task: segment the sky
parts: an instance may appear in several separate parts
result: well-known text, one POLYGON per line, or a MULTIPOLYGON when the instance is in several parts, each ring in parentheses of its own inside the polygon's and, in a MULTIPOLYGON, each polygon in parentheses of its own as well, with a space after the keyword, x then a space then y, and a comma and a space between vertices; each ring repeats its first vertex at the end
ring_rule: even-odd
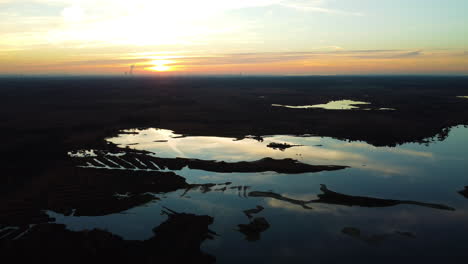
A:
POLYGON ((0 0, 0 74, 101 74, 120 75, 129 74, 132 66, 134 75, 156 74, 161 75, 229 74, 276 75, 405 74, 468 74, 468 1, 462 0, 166 0, 0 0))

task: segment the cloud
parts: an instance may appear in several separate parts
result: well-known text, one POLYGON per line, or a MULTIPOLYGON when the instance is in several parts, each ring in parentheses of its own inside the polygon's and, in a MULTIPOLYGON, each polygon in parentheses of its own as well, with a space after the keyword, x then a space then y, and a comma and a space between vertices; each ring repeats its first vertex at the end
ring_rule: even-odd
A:
POLYGON ((54 66, 75 66, 94 65, 125 65, 139 63, 143 63, 151 61, 148 59, 142 60, 144 59, 131 59, 123 58, 121 59, 109 59, 93 60, 75 61, 71 61, 59 64, 55 64, 54 66))
POLYGON ((369 54, 366 54, 367 52, 364 53, 353 57, 356 57, 354 58, 371 59, 391 59, 404 58, 408 58, 415 57, 423 55, 423 52, 419 50, 419 51, 396 52, 369 52, 369 54))
POLYGON ((114 11, 126 11, 131 11, 137 9, 144 11, 157 11, 161 8, 164 12, 173 11, 185 12, 195 14, 200 12, 202 16, 211 13, 216 13, 238 9, 263 7, 278 6, 304 11, 317 12, 333 14, 342 14, 361 15, 358 13, 324 7, 328 1, 324 0, 221 0, 199 0, 195 1, 191 0, 174 0, 170 1, 162 0, 135 0, 131 1, 125 0, 102 0, 98 1, 92 0, 0 0, 0 4, 21 3, 32 4, 55 5, 77 6, 84 7, 88 9, 108 9, 114 11))
POLYGON ((323 7, 325 2, 325 1, 318 0, 314 1, 300 0, 289 0, 285 1, 281 1, 280 5, 286 7, 295 9, 303 11, 316 12, 331 14, 351 15, 356 16, 362 16, 363 14, 359 12, 352 12, 343 10, 333 9, 323 7))
POLYGON ((63 18, 67 21, 72 22, 78 22, 82 21, 85 17, 85 13, 83 9, 78 5, 73 5, 63 9, 62 13, 61 13, 63 18))
MULTIPOLYGON (((365 59, 379 60, 378 59, 403 59, 424 55, 421 51, 380 50, 379 50, 333 50, 333 51, 273 52, 232 53, 228 54, 219 54, 203 56, 193 55, 188 55, 184 56, 180 54, 164 56, 163 57, 150 55, 146 56, 145 53, 132 57, 128 56, 124 58, 111 58, 87 60, 71 60, 58 64, 52 66, 72 66, 95 65, 113 65, 115 66, 133 64, 137 64, 141 67, 149 67, 152 60, 164 58, 173 61, 170 65, 175 66, 193 67, 200 66, 235 65, 246 65, 269 64, 298 62, 338 58, 365 59)), ((112 54, 106 54, 107 58, 112 54)))
POLYGON ((342 58, 375 59, 400 59, 416 57, 423 55, 422 51, 381 50, 336 50, 332 51, 323 51, 301 52, 268 52, 246 53, 237 53, 221 55, 193 57, 180 58, 178 64, 201 65, 243 64, 256 64, 275 63, 299 61, 321 59, 325 56, 329 58, 339 57, 342 58))
MULTIPOLYGON (((48 72, 58 72, 74 70, 98 69, 104 73, 118 73, 128 69, 129 65, 136 64, 141 71, 146 68, 155 67, 152 61, 159 60, 171 61, 168 65, 174 70, 174 74, 229 74, 241 72, 255 74, 326 74, 349 73, 355 74, 388 72, 395 73, 406 73, 410 71, 416 73, 440 72, 443 68, 438 67, 436 63, 427 63, 443 60, 450 62, 451 69, 463 72, 467 63, 463 61, 465 50, 428 50, 423 52, 419 50, 393 50, 387 49, 377 50, 348 50, 331 48, 311 51, 279 52, 219 53, 213 53, 203 51, 203 47, 183 49, 173 45, 157 46, 103 45, 99 41, 84 44, 78 41, 69 41, 59 46, 35 45, 23 50, 13 45, 3 45, 2 49, 3 59, 19 68, 26 64, 30 72, 45 71, 44 65, 48 67, 48 72), (54 59, 45 58, 44 54, 54 54, 54 59), (407 65, 411 61, 411 66, 407 65)), ((4 71, 9 69, 0 67, 4 71)))
POLYGON ((70 47, 70 43, 78 43, 83 46, 92 43, 98 43, 102 46, 122 45, 141 46, 158 45, 187 46, 204 45, 222 42, 227 42, 232 46, 237 46, 263 42, 257 37, 258 29, 251 29, 255 23, 252 19, 241 19, 237 16, 229 16, 229 11, 242 9, 257 8, 279 7, 297 10, 299 12, 318 12, 332 14, 352 14, 352 12, 332 9, 327 7, 328 1, 322 0, 311 0, 307 1, 293 0, 193 0, 135 0, 131 1, 123 0, 0 0, 0 14, 3 26, 0 30, 0 37, 3 45, 2 49, 22 48, 26 49, 35 45, 64 46, 70 47))

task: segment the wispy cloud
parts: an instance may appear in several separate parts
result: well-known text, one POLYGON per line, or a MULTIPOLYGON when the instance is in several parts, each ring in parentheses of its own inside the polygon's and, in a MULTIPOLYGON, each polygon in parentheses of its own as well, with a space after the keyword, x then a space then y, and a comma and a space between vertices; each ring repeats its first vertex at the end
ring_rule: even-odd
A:
POLYGON ((328 0, 222 0, 199 0, 195 1, 191 0, 174 0, 170 1, 162 0, 135 0, 131 1, 125 0, 102 0, 98 1, 92 0, 0 0, 0 5, 9 4, 24 4, 61 5, 67 8, 74 6, 90 10, 93 9, 101 9, 104 7, 114 11, 118 10, 123 11, 122 9, 126 8, 130 11, 135 8, 146 7, 146 10, 155 8, 162 9, 166 11, 172 11, 175 9, 183 12, 187 11, 194 14, 199 13, 205 14, 215 12, 222 12, 228 10, 248 8, 266 7, 271 6, 280 6, 305 11, 318 12, 336 14, 361 15, 359 12, 354 12, 330 8, 326 7, 328 0))
POLYGON ((408 58, 415 57, 423 55, 423 53, 420 49, 419 51, 413 51, 395 52, 383 51, 377 52, 373 51, 369 52, 362 52, 362 54, 354 56, 352 56, 356 58, 371 59, 389 59, 404 58, 408 58))
POLYGON ((423 55, 422 51, 381 50, 335 50, 333 51, 294 52, 275 52, 253 53, 242 53, 208 56, 196 56, 183 58, 179 59, 179 64, 200 65, 238 64, 258 64, 282 62, 301 61, 319 59, 323 59, 323 57, 334 58, 376 59, 401 59, 415 57, 423 55))
POLYGON ((317 12, 331 14, 340 14, 355 15, 355 13, 336 9, 328 7, 329 0, 227 0, 223 1, 217 0, 174 0, 170 1, 162 0, 99 0, 0 0, 0 14, 2 18, 0 30, 0 50, 28 49, 34 46, 48 45, 52 47, 65 45, 70 48, 72 42, 80 46, 98 45, 102 46, 129 45, 135 46, 174 45, 184 46, 189 45, 211 45, 221 42, 229 42, 231 46, 247 45, 260 45, 263 40, 257 37, 258 28, 252 28, 255 23, 247 19, 241 19, 229 16, 229 11, 241 9, 279 7, 297 10, 299 12, 317 12))
POLYGON ((288 0, 284 1, 281 1, 279 4, 282 6, 299 10, 304 11, 317 12, 331 14, 351 15, 356 16, 362 16, 363 14, 359 12, 355 12, 343 10, 328 8, 324 7, 326 2, 327 1, 319 0, 314 1, 300 0, 288 0))
MULTIPOLYGON (((369 59, 373 60, 400 59, 410 58, 425 55, 420 51, 382 50, 336 50, 332 51, 290 52, 262 52, 221 54, 207 55, 188 55, 176 54, 163 56, 160 54, 155 55, 152 53, 142 53, 119 58, 113 58, 86 60, 69 60, 59 64, 54 64, 54 66, 68 66, 99 65, 115 65, 113 66, 132 64, 138 64, 143 66, 151 66, 150 62, 156 59, 169 59, 174 61, 173 66, 184 66, 188 67, 203 66, 230 65, 250 65, 283 63, 299 61, 322 60, 325 58, 332 59, 348 58, 353 59, 369 59)), ((108 58, 111 54, 106 55, 108 58)))
POLYGON ((163 62, 173 70, 172 74, 230 74, 242 72, 248 74, 369 74, 374 73, 397 74, 430 74, 444 72, 466 72, 466 56, 462 56, 465 51, 439 52, 428 50, 424 52, 397 50, 364 50, 295 52, 236 53, 220 54, 198 53, 191 51, 187 52, 162 54, 142 51, 137 53, 121 52, 117 51, 100 53, 96 51, 86 51, 86 49, 74 49, 79 54, 90 53, 85 56, 74 56, 72 50, 62 49, 63 57, 51 60, 47 52, 40 56, 32 52, 16 51, 14 56, 8 57, 8 53, 0 53, 7 67, 0 66, 0 72, 12 72, 17 68, 34 73, 46 72, 51 73, 76 72, 89 73, 120 74, 127 70, 130 65, 136 65, 137 74, 150 74, 147 70, 158 64, 158 60, 163 62), (443 66, 449 64, 449 68, 443 66))

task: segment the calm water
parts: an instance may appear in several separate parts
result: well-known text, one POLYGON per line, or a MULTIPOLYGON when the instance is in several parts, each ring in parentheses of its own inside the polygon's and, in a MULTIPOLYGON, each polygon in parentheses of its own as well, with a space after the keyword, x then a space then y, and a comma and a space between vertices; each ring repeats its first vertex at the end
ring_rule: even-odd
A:
POLYGON ((362 142, 347 142, 325 137, 276 135, 238 140, 231 138, 182 136, 165 129, 126 130, 118 136, 107 140, 121 147, 151 151, 153 156, 172 158, 179 157, 232 162, 241 161, 252 161, 267 157, 278 159, 292 158, 311 165, 347 165, 351 168, 338 171, 296 174, 262 173, 217 173, 186 168, 174 172, 186 178, 188 183, 197 184, 233 182, 226 190, 204 192, 200 189, 182 190, 158 196, 161 200, 117 214, 97 217, 85 217, 65 216, 52 212, 48 212, 57 222, 66 224, 68 228, 75 231, 96 228, 102 228, 128 239, 144 240, 152 236, 152 228, 166 220, 166 216, 160 214, 162 205, 180 212, 211 215, 216 220, 210 228, 220 235, 216 239, 205 241, 202 246, 204 251, 216 257, 219 263, 256 262, 280 263, 290 261, 308 263, 347 260, 351 255, 354 262, 364 262, 375 263, 377 256, 389 256, 379 262, 391 261, 392 257, 411 255, 419 255, 417 261, 435 261, 440 257, 466 256, 468 237, 468 200, 458 193, 468 184, 468 127, 453 127, 448 139, 426 145, 409 143, 394 148, 373 146, 362 142), (314 202, 307 204, 306 208, 294 202, 273 198, 248 195, 252 192, 269 192, 298 201, 313 201, 321 192, 321 184, 325 184, 329 190, 348 195, 439 204, 451 207, 456 210, 445 210, 411 204, 401 204, 385 207, 366 207, 314 202), (238 231, 238 224, 248 224, 250 220, 242 211, 260 206, 265 208, 251 218, 262 217, 269 223, 269 227, 261 233, 258 240, 248 241, 244 234, 238 231), (276 148, 270 143, 282 143, 285 148, 276 148))
POLYGON ((359 109, 359 105, 368 105, 372 103, 366 102, 357 101, 349 100, 339 100, 337 101, 331 101, 325 104, 309 105, 297 106, 274 104, 272 106, 289 108, 296 109, 320 108, 322 109, 331 110, 346 110, 359 109))
MULTIPOLYGON (((397 110, 393 108, 368 108, 370 107, 364 108, 360 107, 361 105, 365 106, 367 105, 368 106, 372 104, 368 102, 355 101, 351 100, 338 100, 336 101, 331 101, 325 104, 308 105, 294 106, 290 105, 272 104, 272 106, 277 107, 281 107, 295 109, 314 109, 318 108, 328 110, 368 110, 366 111, 375 110, 379 110, 390 111, 397 110)), ((464 98, 466 97, 462 97, 460 98, 464 98)))

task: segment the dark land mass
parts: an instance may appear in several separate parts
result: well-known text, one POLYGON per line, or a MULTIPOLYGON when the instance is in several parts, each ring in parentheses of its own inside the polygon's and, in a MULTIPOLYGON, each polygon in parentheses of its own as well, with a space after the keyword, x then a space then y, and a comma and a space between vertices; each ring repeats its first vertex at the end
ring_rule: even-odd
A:
POLYGON ((249 241, 256 241, 260 240, 261 236, 261 233, 265 231, 270 228, 270 225, 267 220, 263 217, 257 217, 252 220, 247 224, 239 224, 238 227, 238 231, 244 234, 245 235, 245 239, 249 241))
POLYGON ((246 216, 250 219, 254 216, 251 215, 256 214, 257 214, 264 210, 264 207, 259 205, 257 205, 256 208, 252 209, 245 210, 243 211, 246 216))
POLYGON ((384 199, 359 196, 353 196, 339 193, 329 190, 326 186, 322 184, 320 189, 323 193, 317 195, 319 199, 317 199, 306 201, 292 199, 272 192, 260 192, 256 191, 248 193, 250 197, 268 197, 302 206, 306 209, 312 209, 307 206, 316 203, 322 203, 338 205, 367 207, 386 207, 404 204, 415 205, 437 209, 454 211, 455 209, 445 205, 412 201, 404 200, 384 199))
POLYGON ((189 184, 181 177, 172 172, 127 171, 77 168, 71 162, 70 166, 52 169, 34 180, 31 184, 19 190, 15 194, 0 200, 0 223, 7 226, 22 226, 30 224, 46 223, 52 220, 41 210, 49 210, 66 215, 74 214, 76 216, 97 216, 117 213, 158 199, 157 197, 147 193, 163 193, 188 188, 189 184))
POLYGON ((260 240, 261 236, 261 233, 265 231, 270 228, 269 222, 263 217, 257 217, 253 218, 253 214, 257 214, 264 210, 263 206, 258 205, 253 209, 244 210, 243 212, 249 220, 249 224, 238 224, 238 231, 244 234, 246 240, 251 242, 260 240))
MULTIPOLYGON (((84 263, 89 261, 147 263, 158 259, 158 254, 169 248, 179 250, 175 259, 190 255, 194 262, 211 262, 212 258, 201 255, 194 248, 202 242, 200 234, 205 233, 209 217, 200 218, 190 215, 170 217, 168 226, 156 231, 155 241, 126 241, 105 231, 70 232, 60 225, 49 224, 51 220, 43 210, 50 210, 64 214, 87 215, 102 215, 119 212, 159 199, 146 193, 164 193, 180 189, 194 188, 177 174, 165 172, 93 169, 78 168, 66 152, 82 149, 118 149, 104 139, 117 135, 121 129, 154 127, 168 129, 183 135, 227 137, 241 139, 247 137, 262 140, 262 136, 284 134, 326 136, 346 140, 361 140, 377 146, 393 146, 409 142, 425 143, 446 138, 452 126, 468 124, 468 99, 455 97, 468 94, 468 77, 248 77, 244 78, 212 77, 160 78, 50 77, 46 78, 0 78, 0 136, 3 140, 1 144, 0 205, 0 227, 3 239, 0 252, 5 260, 14 256, 20 263, 22 258, 36 262, 42 258, 51 263, 67 261, 84 263), (301 105, 321 104, 341 99, 371 102, 370 108, 394 108, 396 111, 332 111, 320 109, 291 109, 271 106, 272 104, 301 105), (21 239, 11 240, 21 235, 21 239)), ((249 163, 217 163, 208 161, 175 159, 166 162, 168 166, 186 166, 214 171, 257 171, 272 170, 288 172, 313 171, 316 167, 291 160, 277 161, 270 159, 249 163)), ((336 204, 379 207, 400 204, 412 204, 442 209, 451 209, 446 206, 404 201, 351 196, 325 190, 318 202, 336 204)), ((257 193, 258 196, 275 198, 307 206, 304 202, 291 199, 272 193, 257 193)), ((145 166, 134 162, 132 166, 144 170, 145 166)), ((197 186, 211 191, 212 185, 197 186)))
POLYGON ((75 232, 67 230, 64 225, 52 224, 39 224, 31 227, 18 237, 18 230, 11 231, 15 234, 8 234, 0 240, 0 246, 2 250, 2 260, 6 263, 128 263, 214 263, 216 258, 200 251, 200 245, 204 240, 213 238, 214 233, 207 227, 214 222, 211 216, 200 216, 192 214, 178 213, 168 210, 163 211, 168 215, 168 219, 160 225, 153 229, 154 237, 144 241, 137 241, 125 240, 106 231, 96 229, 87 231, 75 232))
POLYGON ((286 149, 293 147, 301 146, 303 145, 293 145, 285 143, 281 143, 274 142, 270 143, 266 146, 273 149, 277 149, 283 151, 286 149))
POLYGON ((468 77, 338 77, 254 77, 236 78, 226 77, 140 78, 100 77, 0 78, 0 136, 4 139, 1 146, 3 175, 0 179, 2 195, 15 190, 15 185, 25 184, 25 179, 37 176, 49 167, 65 160, 67 151, 79 149, 100 149, 106 146, 105 137, 116 135, 120 129, 143 127, 157 127, 174 130, 177 134, 242 138, 248 135, 263 135, 286 134, 296 135, 311 134, 349 140, 361 140, 379 146, 392 146, 408 142, 428 142, 431 138, 444 139, 453 125, 468 124, 468 100, 456 96, 468 94, 468 77), (319 109, 291 109, 271 106, 271 104, 304 105, 317 104, 340 99, 348 99, 371 102, 373 107, 395 108, 397 111, 334 111, 319 109))
POLYGON ((468 186, 465 186, 464 190, 459 191, 458 193, 462 195, 466 198, 468 198, 468 186))
POLYGON ((255 161, 228 162, 220 161, 180 158, 163 158, 155 157, 136 152, 127 152, 124 156, 118 157, 110 156, 106 156, 104 151, 97 152, 104 154, 97 157, 90 157, 74 158, 78 166, 83 166, 87 164, 97 167, 112 169, 118 169, 157 170, 161 169, 180 170, 186 167, 193 169, 215 172, 222 172, 226 173, 239 172, 243 172, 247 173, 273 171, 273 172, 282 173, 294 174, 311 172, 330 171, 348 168, 347 166, 329 165, 311 165, 303 163, 293 159, 284 159, 278 160, 270 158, 265 158, 255 161))
POLYGON ((357 196, 353 196, 339 193, 329 190, 326 186, 322 184, 320 189, 323 193, 318 195, 318 199, 312 202, 322 203, 335 204, 350 206, 373 207, 385 207, 398 205, 403 204, 415 205, 437 209, 446 210, 450 210, 454 211, 455 209, 445 205, 412 201, 404 200, 383 199, 377 198, 357 196))

